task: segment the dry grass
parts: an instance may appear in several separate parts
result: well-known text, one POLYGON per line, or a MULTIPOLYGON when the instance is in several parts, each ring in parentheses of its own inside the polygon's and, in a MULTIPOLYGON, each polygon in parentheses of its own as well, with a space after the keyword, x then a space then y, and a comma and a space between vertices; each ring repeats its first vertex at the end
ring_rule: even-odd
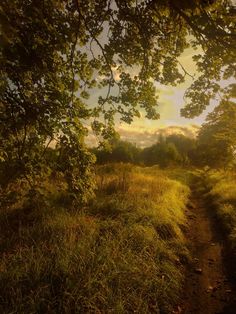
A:
POLYGON ((59 195, 55 197, 52 192, 45 203, 40 203, 41 208, 35 205, 5 210, 0 214, 0 225, 3 231, 1 239, 4 244, 1 251, 0 274, 0 313, 127 313, 131 312, 144 313, 169 313, 178 298, 183 278, 181 260, 186 259, 188 254, 181 227, 185 223, 184 208, 190 191, 184 184, 167 177, 164 172, 157 169, 139 168, 128 165, 114 165, 97 168, 97 178, 98 184, 97 197, 86 209, 70 212, 63 206, 58 204, 59 195))

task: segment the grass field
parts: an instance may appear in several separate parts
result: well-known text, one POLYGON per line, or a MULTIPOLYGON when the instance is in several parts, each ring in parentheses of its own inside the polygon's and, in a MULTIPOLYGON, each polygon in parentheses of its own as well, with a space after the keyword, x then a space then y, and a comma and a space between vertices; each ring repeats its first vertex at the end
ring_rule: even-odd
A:
MULTIPOLYGON (((236 173, 233 171, 216 170, 212 170, 208 172, 205 180, 209 196, 220 222, 225 230, 225 234, 228 240, 234 256, 236 262, 236 173)), ((235 268, 235 276, 236 274, 236 266, 235 268)))
POLYGON ((58 192, 52 184, 46 201, 35 198, 33 202, 18 202, 18 206, 5 206, 0 216, 1 238, 0 287, 0 313, 126 313, 130 312, 145 313, 155 312, 168 313, 178 299, 183 279, 182 264, 188 257, 186 243, 181 229, 185 222, 184 208, 189 194, 189 188, 181 182, 168 177, 168 173, 157 168, 141 168, 128 165, 109 165, 96 168, 97 196, 88 206, 77 210, 70 210, 62 203, 62 192, 58 192))

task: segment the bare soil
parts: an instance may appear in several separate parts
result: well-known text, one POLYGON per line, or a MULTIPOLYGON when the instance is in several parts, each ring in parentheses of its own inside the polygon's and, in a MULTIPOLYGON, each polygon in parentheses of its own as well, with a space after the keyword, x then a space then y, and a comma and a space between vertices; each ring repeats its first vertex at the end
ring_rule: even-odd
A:
POLYGON ((188 239, 190 243, 190 249, 193 258, 187 267, 186 272, 186 279, 182 304, 179 307, 178 313, 191 314, 191 313, 206 314, 236 314, 236 291, 235 286, 230 275, 230 269, 227 268, 227 261, 231 256, 227 254, 227 250, 222 230, 214 215, 214 210, 207 206, 202 196, 193 191, 189 207, 187 211, 188 221, 188 227, 186 233, 188 239))

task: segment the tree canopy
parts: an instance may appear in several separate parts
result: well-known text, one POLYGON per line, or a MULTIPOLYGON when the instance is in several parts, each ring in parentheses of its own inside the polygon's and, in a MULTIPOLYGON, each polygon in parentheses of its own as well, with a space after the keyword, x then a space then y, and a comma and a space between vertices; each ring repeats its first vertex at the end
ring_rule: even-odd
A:
POLYGON ((144 164, 150 166, 154 165, 158 165, 163 168, 171 165, 175 165, 181 162, 181 156, 174 143, 164 141, 160 141, 150 147, 144 148, 141 154, 141 160, 143 160, 144 164))
POLYGON ((227 100, 222 100, 220 104, 207 117, 206 122, 202 127, 198 136, 198 149, 199 159, 203 164, 207 164, 209 166, 218 167, 225 166, 233 162, 235 163, 236 149, 236 105, 234 102, 227 100))
POLYGON ((96 160, 98 164, 103 164, 113 162, 121 162, 132 163, 134 164, 139 162, 140 160, 140 156, 141 149, 136 146, 133 144, 127 141, 121 140, 118 138, 114 138, 109 140, 109 146, 111 147, 103 147, 93 148, 93 151, 96 157, 96 160))
POLYGON ((236 88, 233 84, 221 91, 219 80, 235 77, 235 8, 232 1, 224 0, 189 1, 181 0, 73 0, 69 1, 57 0, 38 1, 34 0, 2 0, 0 10, 2 31, 1 36, 1 104, 0 104, 1 169, 7 169, 8 178, 31 174, 35 175, 48 168, 45 149, 52 144, 58 147, 58 160, 63 162, 60 171, 65 174, 69 187, 79 195, 85 195, 92 188, 90 168, 94 160, 84 143, 90 124, 95 133, 105 140, 113 133, 115 115, 125 122, 131 123, 134 117, 140 115, 140 109, 145 110, 147 118, 154 119, 158 118, 157 108, 158 96, 155 83, 176 85, 184 81, 189 74, 178 59, 187 47, 201 47, 202 52, 194 57, 197 63, 199 74, 186 94, 187 104, 181 113, 188 117, 199 115, 217 93, 231 95, 236 88), (97 102, 89 106, 88 101, 89 96, 95 89, 102 89, 97 102))

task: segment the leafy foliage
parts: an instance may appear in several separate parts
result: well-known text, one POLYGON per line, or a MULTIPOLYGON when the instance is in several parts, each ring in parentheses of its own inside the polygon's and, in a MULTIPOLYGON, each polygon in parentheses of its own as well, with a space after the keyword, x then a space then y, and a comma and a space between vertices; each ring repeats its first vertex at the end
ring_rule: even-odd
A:
POLYGON ((194 162, 194 154, 196 150, 196 140, 192 138, 187 137, 183 135, 173 134, 166 137, 160 136, 156 144, 146 147, 142 149, 137 147, 130 142, 121 140, 117 138, 115 138, 109 141, 110 145, 109 147, 104 147, 96 148, 92 149, 96 156, 98 164, 112 163, 121 162, 148 165, 146 166, 158 165, 161 167, 165 167, 173 165, 187 165, 194 162))
POLYGON ((178 163, 181 159, 180 155, 177 150, 175 145, 172 143, 165 142, 161 141, 143 150, 142 155, 142 157, 145 163, 150 166, 153 165, 158 164, 162 167, 165 167, 172 164, 172 165, 178 163))
POLYGON ((214 111, 208 115, 206 123, 202 127, 199 134, 198 139, 199 158, 202 162, 204 164, 215 167, 227 166, 231 163, 235 162, 236 144, 236 105, 233 101, 222 100, 220 104, 216 107, 214 111))
POLYGON ((111 162, 121 162, 132 163, 134 164, 139 162, 140 160, 140 155, 141 149, 137 147, 131 143, 130 142, 121 140, 117 138, 118 139, 114 138, 109 141, 110 145, 107 147, 105 146, 93 149, 94 154, 96 155, 97 163, 99 164, 103 164, 111 162))
MULTIPOLYGON (((69 189, 85 195, 90 193, 93 183, 89 178, 90 168, 94 160, 84 144, 84 139, 88 132, 86 124, 92 122, 93 131, 107 140, 112 133, 116 114, 124 122, 131 123, 134 117, 139 115, 140 108, 144 109, 148 118, 152 119, 159 118, 156 109, 158 95, 156 94, 155 82, 174 85, 183 82, 187 72, 179 62, 179 57, 186 47, 202 46, 203 54, 195 57, 201 74, 187 94, 191 101, 184 111, 185 115, 192 116, 200 113, 219 89, 217 82, 222 76, 227 79, 235 75, 234 51, 235 35, 234 8, 231 1, 178 1, 88 0, 84 1, 78 0, 67 1, 51 0, 46 1, 2 0, 0 11, 2 28, 1 39, 1 110, 0 133, 2 143, 1 160, 1 169, 5 169, 9 180, 24 176, 35 182, 35 176, 52 171, 49 165, 45 151, 49 145, 57 145, 63 154, 59 159, 64 161, 61 171, 68 182, 69 189), (97 102, 92 106, 88 106, 88 99, 91 91, 103 88, 97 102), (68 174, 76 168, 77 174, 68 174)), ((232 86, 227 91, 232 93, 232 86)))

